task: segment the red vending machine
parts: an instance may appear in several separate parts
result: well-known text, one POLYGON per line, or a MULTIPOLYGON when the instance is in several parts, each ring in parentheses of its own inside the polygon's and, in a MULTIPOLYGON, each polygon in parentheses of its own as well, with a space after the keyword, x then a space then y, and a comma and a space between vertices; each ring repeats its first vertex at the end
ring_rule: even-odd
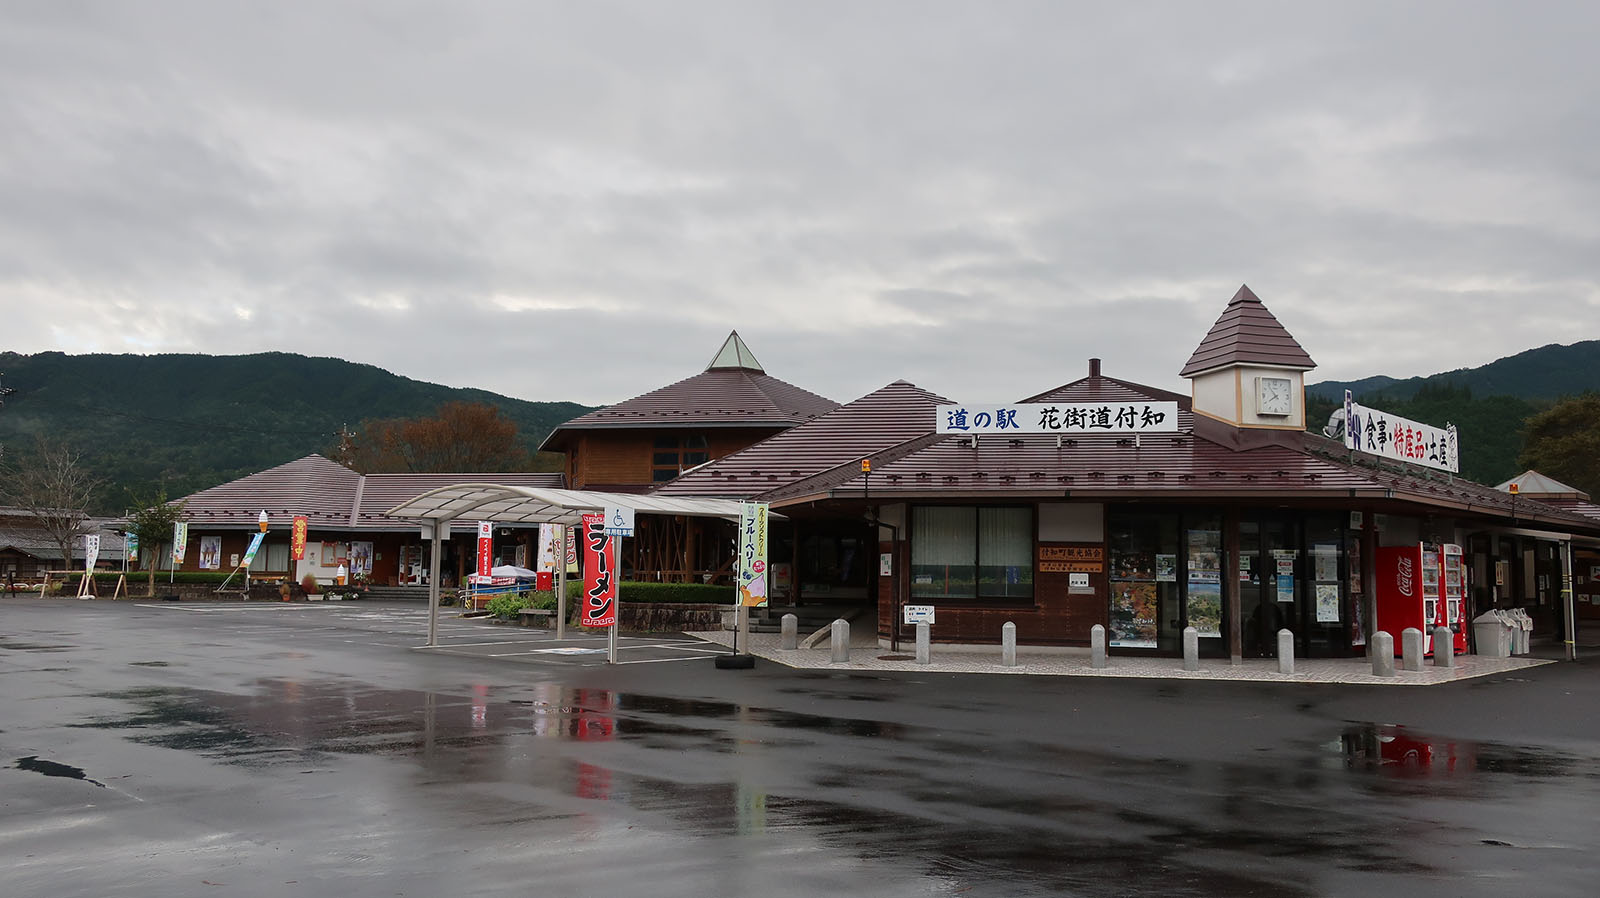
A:
POLYGON ((1374 629, 1388 632, 1393 638, 1395 655, 1403 653, 1402 634, 1407 627, 1422 630, 1425 656, 1433 653, 1432 630, 1445 622, 1442 604, 1441 552, 1438 547, 1428 544, 1417 545, 1379 548, 1377 558, 1376 620, 1374 629))
POLYGON ((1446 543, 1442 547, 1444 607, 1446 625, 1453 631, 1454 653, 1459 654, 1467 653, 1468 647, 1465 570, 1462 546, 1446 543))

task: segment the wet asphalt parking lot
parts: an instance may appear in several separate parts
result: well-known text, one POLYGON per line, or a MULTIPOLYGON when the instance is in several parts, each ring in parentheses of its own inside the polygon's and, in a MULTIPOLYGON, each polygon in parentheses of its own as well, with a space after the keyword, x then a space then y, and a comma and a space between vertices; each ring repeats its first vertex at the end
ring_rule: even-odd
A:
POLYGON ((1600 663, 1559 664, 1444 687, 1406 688, 920 674, 852 675, 759 665, 754 671, 719 671, 691 638, 654 635, 624 640, 620 666, 605 666, 602 639, 556 643, 543 633, 447 619, 438 650, 422 650, 426 612, 416 605, 202 605, 2 598, 0 609, 0 894, 8 896, 659 896, 1380 895, 1587 896, 1599 891, 1600 663))

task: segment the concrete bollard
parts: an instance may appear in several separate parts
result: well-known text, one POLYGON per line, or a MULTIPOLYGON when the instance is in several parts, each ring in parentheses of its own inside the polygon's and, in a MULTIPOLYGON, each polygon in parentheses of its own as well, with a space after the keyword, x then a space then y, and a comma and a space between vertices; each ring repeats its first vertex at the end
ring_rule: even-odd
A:
POLYGON ((1017 665, 1016 641, 1016 624, 1008 621, 1002 626, 1002 666, 1013 667, 1017 665))
POLYGON ((1199 671, 1198 642, 1199 637, 1197 628, 1191 626, 1184 629, 1183 634, 1183 669, 1187 671, 1199 671))
POLYGON ((836 619, 831 625, 832 663, 841 663, 849 661, 849 623, 842 619, 836 619))
POLYGON ((1402 633, 1402 656, 1404 671, 1419 671, 1423 670, 1424 646, 1424 634, 1419 628, 1405 628, 1402 633))
POLYGON ((1433 631, 1434 666, 1450 668, 1455 667, 1454 634, 1448 626, 1438 626, 1433 631))
POLYGON ((1385 631, 1377 631, 1369 642, 1368 649, 1372 666, 1372 675, 1380 677, 1396 677, 1393 640, 1392 635, 1385 631))
POLYGON ((919 622, 916 626, 916 663, 925 665, 931 662, 931 626, 925 622, 919 622))
POLYGON ((1289 630, 1285 628, 1279 630, 1277 634, 1277 650, 1278 672, 1284 675, 1294 675, 1294 634, 1289 630))
POLYGON ((1103 625, 1096 624, 1091 628, 1091 667, 1095 669, 1105 669, 1108 665, 1106 630, 1103 625))
POLYGON ((798 620, 795 614, 790 613, 782 616, 781 621, 781 647, 785 650, 796 650, 798 646, 798 620))

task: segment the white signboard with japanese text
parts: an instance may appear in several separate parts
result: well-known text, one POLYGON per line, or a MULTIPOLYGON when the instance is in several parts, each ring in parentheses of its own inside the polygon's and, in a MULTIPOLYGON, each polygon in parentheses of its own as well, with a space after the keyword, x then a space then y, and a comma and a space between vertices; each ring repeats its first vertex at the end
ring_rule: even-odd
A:
POLYGON ((85 550, 85 570, 89 572, 93 570, 97 562, 100 549, 100 542, 101 538, 99 534, 88 534, 84 536, 85 550))
POLYGON ((935 605, 906 605, 902 608, 905 625, 912 625, 926 623, 931 625, 935 623, 935 605))
POLYGON ((1345 394, 1345 448, 1455 473, 1460 472, 1458 436, 1454 424, 1441 428, 1419 423, 1355 403, 1349 390, 1345 394))
POLYGON ((992 404, 942 405, 937 407, 937 432, 943 434, 1072 434, 1177 432, 1178 403, 1171 401, 1142 402, 992 404))

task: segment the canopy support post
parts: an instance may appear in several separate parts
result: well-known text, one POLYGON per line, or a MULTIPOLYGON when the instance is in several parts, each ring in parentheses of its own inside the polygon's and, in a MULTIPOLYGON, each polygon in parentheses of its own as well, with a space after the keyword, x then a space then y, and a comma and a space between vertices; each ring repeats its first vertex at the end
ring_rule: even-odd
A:
POLYGON ((428 646, 437 646, 437 630, 441 583, 441 528, 449 526, 448 522, 435 520, 431 529, 431 546, 429 590, 428 646))

